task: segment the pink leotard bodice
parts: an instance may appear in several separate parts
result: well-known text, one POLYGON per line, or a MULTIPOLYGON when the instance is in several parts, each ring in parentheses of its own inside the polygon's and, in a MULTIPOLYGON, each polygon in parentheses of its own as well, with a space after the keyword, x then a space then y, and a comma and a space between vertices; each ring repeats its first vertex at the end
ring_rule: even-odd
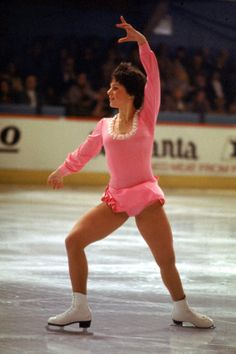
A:
POLYGON ((140 59, 147 75, 147 81, 145 87, 144 100, 143 105, 133 122, 133 128, 129 134, 116 136, 112 130, 115 117, 111 118, 103 118, 97 124, 92 134, 88 136, 84 143, 80 145, 78 149, 68 155, 65 161, 59 168, 63 176, 80 171, 89 160, 98 154, 104 145, 106 155, 106 159, 110 176, 109 186, 115 189, 120 189, 127 188, 147 182, 157 182, 152 172, 151 161, 155 124, 160 104, 160 79, 157 61, 155 55, 147 43, 139 45, 139 51, 140 59))

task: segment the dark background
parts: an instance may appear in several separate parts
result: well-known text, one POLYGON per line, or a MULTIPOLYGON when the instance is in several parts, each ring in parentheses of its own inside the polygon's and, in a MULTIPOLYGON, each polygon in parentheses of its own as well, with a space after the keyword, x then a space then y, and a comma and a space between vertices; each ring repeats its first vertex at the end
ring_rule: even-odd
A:
POLYGON ((163 41, 171 46, 181 45, 195 48, 201 46, 206 46, 212 49, 227 48, 236 53, 236 1, 230 1, 136 1, 132 0, 108 1, 102 0, 98 1, 57 1, 49 0, 13 1, 2 1, 0 7, 1 55, 2 59, 13 51, 19 51, 32 39, 45 37, 49 36, 58 39, 73 36, 78 37, 92 35, 102 37, 107 40, 118 35, 114 26, 121 13, 140 30, 144 30, 148 25, 157 6, 164 3, 168 14, 172 16, 173 32, 172 36, 153 35, 151 39, 153 43, 163 41))

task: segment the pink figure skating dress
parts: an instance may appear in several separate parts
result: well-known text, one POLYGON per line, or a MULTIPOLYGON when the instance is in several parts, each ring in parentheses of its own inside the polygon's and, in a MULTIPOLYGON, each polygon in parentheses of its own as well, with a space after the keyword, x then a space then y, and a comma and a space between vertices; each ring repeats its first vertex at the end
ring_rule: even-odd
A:
POLYGON ((97 124, 92 134, 88 136, 84 143, 80 145, 78 149, 68 155, 66 160, 59 168, 63 176, 80 171, 89 160, 98 154, 103 145, 106 153, 106 159, 110 176, 109 184, 106 188, 101 200, 111 207, 114 212, 125 212, 130 216, 138 215, 142 210, 156 201, 159 200, 162 205, 165 201, 164 194, 158 184, 157 180, 153 174, 151 164, 155 125, 160 105, 160 80, 158 66, 155 55, 147 43, 139 45, 139 51, 140 59, 147 75, 147 81, 145 87, 143 107, 135 114, 131 131, 126 134, 116 134, 113 130, 116 115, 112 118, 103 118, 97 124))

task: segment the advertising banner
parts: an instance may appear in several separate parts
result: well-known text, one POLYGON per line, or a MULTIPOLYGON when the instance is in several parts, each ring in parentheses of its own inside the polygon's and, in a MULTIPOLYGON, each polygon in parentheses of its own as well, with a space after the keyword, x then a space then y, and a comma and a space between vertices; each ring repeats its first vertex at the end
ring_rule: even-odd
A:
POLYGON ((181 125, 157 125, 154 144, 152 166, 155 173, 161 175, 166 175, 217 176, 231 177, 236 176, 236 129, 231 127, 223 126, 207 126, 193 125, 189 126, 181 125))
MULTIPOLYGON (((218 126, 163 124, 156 125, 155 138, 153 148, 153 152, 152 165, 155 175, 202 176, 211 176, 236 177, 236 127, 218 126)), ((58 167, 65 159, 68 153, 75 150, 86 138, 88 134, 92 131, 96 124, 96 120, 78 120, 26 118, 8 118, 0 117, 0 169, 7 169, 34 170, 52 170, 58 167)), ((106 162, 103 151, 87 164, 83 170, 87 172, 107 172, 106 162)))

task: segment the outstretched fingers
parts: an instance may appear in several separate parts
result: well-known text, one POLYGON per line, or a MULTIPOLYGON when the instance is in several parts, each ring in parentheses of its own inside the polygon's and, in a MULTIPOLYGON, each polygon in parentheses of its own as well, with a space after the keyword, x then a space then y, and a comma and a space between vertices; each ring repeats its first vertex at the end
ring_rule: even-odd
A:
POLYGON ((123 16, 121 14, 120 19, 122 23, 127 23, 123 16))
POLYGON ((123 29, 126 31, 126 36, 119 39, 118 38, 118 43, 122 43, 126 42, 135 41, 139 43, 140 44, 144 43, 146 40, 146 39, 143 34, 137 31, 133 26, 126 22, 126 21, 122 15, 120 18, 121 23, 116 24, 116 27, 123 29))
POLYGON ((129 23, 127 23, 123 16, 120 16, 120 19, 121 23, 116 24, 116 27, 122 28, 126 30, 129 28, 133 28, 132 27, 129 23))
POLYGON ((130 24, 126 23, 120 23, 116 24, 116 27, 121 28, 127 30, 127 29, 131 29, 132 27, 130 24))
POLYGON ((123 37, 118 39, 118 43, 123 43, 129 41, 128 37, 126 36, 127 37, 123 37))
POLYGON ((132 30, 134 31, 133 27, 125 21, 124 17, 122 16, 120 17, 121 23, 116 24, 116 27, 123 29, 126 31, 126 36, 119 39, 118 38, 118 43, 122 43, 134 40, 134 39, 132 35, 132 30))

